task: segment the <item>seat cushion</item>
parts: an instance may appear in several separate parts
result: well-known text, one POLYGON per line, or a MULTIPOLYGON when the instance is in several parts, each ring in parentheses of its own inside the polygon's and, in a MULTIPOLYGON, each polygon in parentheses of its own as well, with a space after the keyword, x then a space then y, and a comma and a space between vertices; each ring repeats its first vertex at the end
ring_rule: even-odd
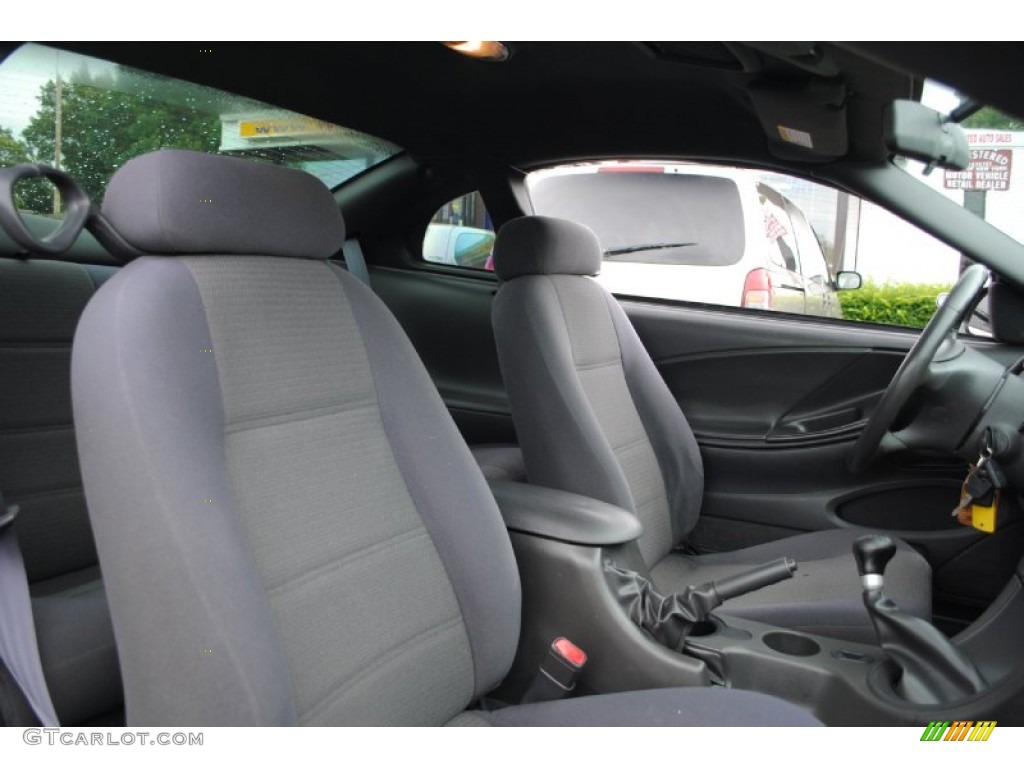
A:
POLYGON ((522 453, 517 445, 505 444, 481 444, 470 446, 472 454, 485 478, 489 481, 502 480, 521 482, 526 482, 526 473, 522 453))
POLYGON ((821 726, 820 722, 804 710, 779 699, 752 692, 715 688, 667 688, 654 690, 601 695, 512 707, 492 712, 465 712, 447 724, 461 726, 487 725, 504 726, 606 727, 613 726, 663 727, 752 726, 821 726))
POLYGON ((44 674, 59 721, 63 724, 83 724, 121 709, 123 697, 120 672, 109 610, 97 567, 32 585, 33 612, 44 674))
MULTIPOLYGON (((653 567, 650 574, 662 592, 677 591, 690 584, 698 584, 723 577, 784 556, 796 559, 799 568, 793 578, 727 601, 717 612, 724 615, 734 615, 778 626, 866 643, 876 643, 875 631, 863 602, 860 581, 852 551, 853 540, 868 532, 861 529, 836 529, 805 534, 735 551, 694 556, 671 553, 653 567)), ((899 550, 885 571, 885 590, 904 610, 925 619, 931 618, 931 573, 927 560, 905 543, 898 540, 899 550)))

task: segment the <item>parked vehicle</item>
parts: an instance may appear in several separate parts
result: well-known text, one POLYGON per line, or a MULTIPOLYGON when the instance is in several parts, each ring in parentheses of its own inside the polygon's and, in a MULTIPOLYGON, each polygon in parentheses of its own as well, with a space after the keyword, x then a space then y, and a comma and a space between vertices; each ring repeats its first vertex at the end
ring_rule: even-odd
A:
POLYGON ((423 258, 433 263, 479 269, 494 269, 488 266, 495 237, 493 232, 483 229, 465 226, 431 223, 427 228, 423 243, 423 258))
MULTIPOLYGON (((827 266, 820 243, 802 211, 791 201, 751 172, 723 167, 671 163, 643 164, 629 162, 564 166, 531 174, 527 183, 536 213, 579 221, 597 233, 606 254, 598 280, 613 293, 840 318, 836 281, 827 266)), ((860 284, 851 273, 842 279, 845 285, 860 284)))

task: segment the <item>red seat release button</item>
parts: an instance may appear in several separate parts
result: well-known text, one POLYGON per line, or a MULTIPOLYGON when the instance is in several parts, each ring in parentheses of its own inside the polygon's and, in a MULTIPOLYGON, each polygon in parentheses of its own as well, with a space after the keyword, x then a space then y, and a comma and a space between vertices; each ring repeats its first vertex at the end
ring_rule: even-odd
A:
POLYGON ((577 668, 583 667, 587 661, 587 657, 586 653, 565 637, 559 637, 552 643, 552 648, 560 657, 573 666, 577 668))

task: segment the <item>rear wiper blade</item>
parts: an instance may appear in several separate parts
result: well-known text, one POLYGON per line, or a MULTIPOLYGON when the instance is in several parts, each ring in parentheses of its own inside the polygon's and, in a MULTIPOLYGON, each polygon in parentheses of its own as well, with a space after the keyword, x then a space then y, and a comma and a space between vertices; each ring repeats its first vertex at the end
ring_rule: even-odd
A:
POLYGON ((605 256, 613 256, 643 251, 669 249, 679 247, 696 246, 697 242, 668 242, 662 243, 641 244, 622 247, 618 248, 608 249, 603 252, 605 256))

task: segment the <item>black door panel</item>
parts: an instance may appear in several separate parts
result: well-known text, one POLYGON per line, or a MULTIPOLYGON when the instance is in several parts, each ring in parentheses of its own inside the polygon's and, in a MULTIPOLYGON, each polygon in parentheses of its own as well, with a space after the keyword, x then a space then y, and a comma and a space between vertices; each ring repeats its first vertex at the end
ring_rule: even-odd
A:
MULTIPOLYGON (((937 605, 981 605, 1005 584, 1019 555, 1024 526, 1011 526, 992 537, 959 525, 951 518, 966 467, 943 457, 896 454, 878 461, 864 473, 852 475, 845 462, 863 423, 917 336, 916 332, 777 315, 625 300, 623 305, 699 439, 705 470, 705 497, 700 521, 689 543, 706 550, 734 549, 813 530, 851 526, 887 530, 913 544, 932 564, 937 605), (980 571, 987 574, 985 579, 969 578, 980 571)), ((1003 362, 1012 361, 1020 351, 983 341, 976 345, 1003 362)))
POLYGON ((701 353, 657 361, 662 375, 679 401, 686 404, 689 421, 696 434, 708 441, 739 440, 780 440, 790 444, 813 443, 819 438, 833 439, 837 432, 856 430, 891 379, 902 358, 902 353, 853 347, 846 349, 811 347, 795 349, 775 347, 762 349, 737 349, 715 354, 701 353))
POLYGON ((821 444, 854 438, 917 336, 914 332, 897 329, 891 331, 767 314, 660 305, 644 302, 622 302, 625 309, 702 444, 729 445, 773 444, 795 446, 821 444))

